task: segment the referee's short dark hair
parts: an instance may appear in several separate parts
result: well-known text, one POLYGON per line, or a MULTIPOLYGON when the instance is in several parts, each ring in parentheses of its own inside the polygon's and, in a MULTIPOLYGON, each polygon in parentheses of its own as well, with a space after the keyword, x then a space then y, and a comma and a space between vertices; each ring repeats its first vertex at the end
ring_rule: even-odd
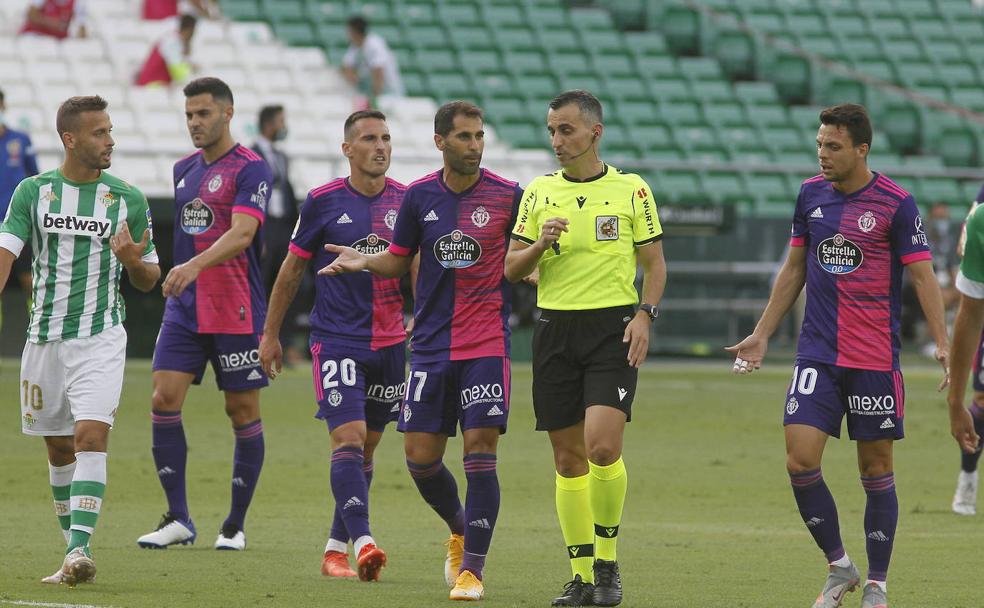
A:
POLYGON ((468 101, 456 100, 447 103, 440 107, 435 115, 434 124, 435 133, 443 137, 447 137, 453 129, 454 118, 459 115, 463 115, 470 118, 484 119, 483 111, 476 105, 468 101))
POLYGON ((353 31, 363 36, 367 34, 369 27, 367 20, 361 16, 353 16, 348 19, 347 26, 353 31))
POLYGON ((211 94, 215 101, 224 101, 234 106, 233 95, 231 90, 227 84, 219 78, 211 77, 202 77, 193 80, 184 87, 183 92, 186 97, 191 97, 203 94, 211 94))
POLYGON ((854 145, 867 144, 870 148, 872 140, 872 126, 866 108, 859 104, 840 104, 823 109, 819 116, 822 125, 842 126, 846 129, 854 145))
POLYGON ((603 111, 601 103, 593 94, 588 91, 581 89, 575 89, 566 91, 558 95, 550 101, 549 108, 553 110, 557 110, 570 104, 576 104, 582 114, 589 122, 596 123, 603 123, 603 111))
POLYGON ((365 119, 377 119, 386 122, 386 116, 381 111, 375 110, 360 110, 349 115, 344 124, 343 129, 343 134, 346 141, 349 139, 351 129, 353 128, 358 121, 365 119))

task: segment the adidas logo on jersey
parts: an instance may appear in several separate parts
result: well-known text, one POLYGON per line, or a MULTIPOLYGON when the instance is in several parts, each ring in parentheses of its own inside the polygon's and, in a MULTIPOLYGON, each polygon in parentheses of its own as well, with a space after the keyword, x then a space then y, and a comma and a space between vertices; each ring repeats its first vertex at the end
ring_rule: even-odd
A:
POLYGON ((168 466, 166 466, 156 471, 160 478, 161 477, 172 474, 175 474, 176 472, 174 469, 168 466))
POLYGON ((880 530, 876 530, 868 534, 867 538, 880 542, 887 542, 891 539, 887 536, 880 530))
POLYGON ((176 189, 180 189, 185 187, 185 180, 183 177, 178 183, 176 186, 176 189))
POLYGON ((627 390, 619 386, 617 390, 618 392, 620 402, 624 400, 624 399, 627 394, 627 390))
POLYGON ((234 477, 231 484, 237 487, 243 488, 247 487, 247 485, 243 478, 239 477, 234 477))
POLYGON ((364 502, 357 497, 353 496, 347 501, 343 507, 343 510, 346 510, 352 507, 360 506, 364 506, 364 502))
POLYGON ((896 427, 890 418, 886 418, 879 428, 882 429, 891 429, 896 427))
POLYGON ((247 377, 248 382, 249 381, 253 381, 260 380, 262 377, 258 370, 254 369, 250 373, 247 377))
POLYGON ((821 207, 817 207, 810 215, 809 217, 819 219, 823 219, 824 217, 821 207))
POLYGON ((474 527, 485 529, 491 529, 491 526, 489 522, 486 518, 484 518, 477 520, 473 521, 468 524, 469 526, 474 527))
POLYGON ((432 210, 428 212, 428 213, 424 218, 424 222, 428 222, 437 221, 439 220, 439 218, 435 212, 436 211, 432 210))
POLYGON ((496 405, 493 405, 492 407, 487 413, 488 416, 496 416, 503 415, 503 411, 496 405))
POLYGON ((353 220, 349 217, 347 213, 343 213, 343 215, 335 222, 338 224, 349 224, 353 223, 353 220))

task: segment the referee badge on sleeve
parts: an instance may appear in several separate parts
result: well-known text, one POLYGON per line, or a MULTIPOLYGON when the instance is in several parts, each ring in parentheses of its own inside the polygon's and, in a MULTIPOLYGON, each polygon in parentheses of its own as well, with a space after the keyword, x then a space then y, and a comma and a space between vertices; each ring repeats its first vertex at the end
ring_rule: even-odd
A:
POLYGON ((618 216, 596 216, 596 240, 601 241, 618 240, 618 216))

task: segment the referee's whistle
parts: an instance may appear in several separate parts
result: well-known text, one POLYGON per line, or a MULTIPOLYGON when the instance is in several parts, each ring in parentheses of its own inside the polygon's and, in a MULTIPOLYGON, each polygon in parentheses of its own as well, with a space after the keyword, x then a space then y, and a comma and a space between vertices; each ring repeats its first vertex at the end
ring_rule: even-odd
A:
POLYGON ((557 256, 558 255, 560 254, 560 249, 559 242, 556 241, 552 243, 551 247, 557 256))

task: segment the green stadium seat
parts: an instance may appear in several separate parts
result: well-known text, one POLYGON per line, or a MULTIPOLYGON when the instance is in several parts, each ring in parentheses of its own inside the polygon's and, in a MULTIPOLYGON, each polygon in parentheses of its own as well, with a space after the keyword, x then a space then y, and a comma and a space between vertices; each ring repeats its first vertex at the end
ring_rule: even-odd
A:
POLYGON ((662 34, 653 30, 638 32, 631 31, 623 33, 623 37, 626 48, 635 56, 663 56, 669 53, 666 42, 662 34))
POLYGON ((603 145, 610 145, 617 142, 627 141, 631 138, 629 130, 619 124, 611 123, 604 126, 603 141, 603 145))
POLYGON ((808 35, 829 36, 829 29, 825 20, 819 13, 811 13, 807 14, 786 14, 786 27, 789 31, 796 32, 802 35, 808 35))
POLYGON ((925 59, 929 57, 918 42, 912 39, 889 39, 883 41, 883 46, 886 55, 896 61, 903 63, 925 59))
POLYGON ((603 79, 594 73, 581 73, 568 76, 561 74, 558 80, 562 90, 582 89, 593 92, 597 96, 601 94, 605 89, 603 79))
POLYGON ((591 31, 585 31, 581 32, 581 38, 584 48, 588 49, 593 53, 612 53, 625 54, 627 51, 623 37, 621 33, 614 30, 597 32, 591 31))
POLYGON ((445 4, 439 8, 438 13, 439 18, 449 30, 455 27, 466 26, 478 26, 483 25, 480 12, 476 8, 474 4, 468 3, 460 4, 445 4))
POLYGON ((666 78, 668 77, 677 78, 681 77, 676 57, 668 56, 636 56, 636 65, 639 75, 645 78, 666 78))
POLYGON ((953 167, 969 167, 979 165, 981 160, 979 139, 977 134, 969 128, 951 127, 945 129, 938 135, 936 147, 940 154, 945 165, 953 167))
POLYGON ((695 98, 690 86, 685 80, 678 78, 664 78, 662 79, 651 79, 647 80, 647 84, 651 93, 654 98, 669 101, 676 101, 685 100, 689 102, 693 101, 695 98))
POLYGON ((918 180, 918 199, 925 205, 937 202, 942 202, 950 204, 964 203, 962 191, 954 179, 945 177, 923 177, 918 180))
POLYGON ((436 25, 413 25, 413 26, 405 28, 406 38, 410 45, 415 48, 436 49, 447 49, 448 45, 448 37, 443 28, 436 25))
POLYGON ((697 98, 705 102, 716 101, 727 101, 734 100, 734 92, 730 82, 723 80, 708 80, 706 81, 696 81, 691 83, 691 87, 694 94, 697 98))
POLYGON ((673 125, 671 129, 674 135, 675 140, 685 149, 689 151, 716 149, 720 148, 721 144, 714 129, 708 126, 700 126, 696 125, 686 126, 679 126, 673 125))
POLYGON ((736 151, 748 147, 759 147, 763 145, 758 129, 751 126, 731 126, 719 129, 719 138, 724 145, 732 151, 736 151))
POLYGON ((611 30, 615 29, 611 14, 608 10, 597 8, 576 8, 570 10, 569 15, 572 26, 576 29, 588 32, 611 30))
POLYGON ((974 201, 978 201, 981 188, 981 184, 979 180, 973 180, 971 181, 964 181, 959 183, 962 194, 962 202, 957 204, 961 210, 961 214, 966 209, 965 204, 974 201))
POLYGON ((737 31, 724 31, 716 36, 713 43, 713 54, 718 60, 724 72, 732 79, 749 79, 754 75, 755 57, 755 49, 754 42, 748 33, 737 31))
POLYGON ((506 29, 496 29, 492 30, 493 38, 501 51, 505 52, 514 51, 529 51, 533 50, 538 51, 541 49, 541 45, 533 30, 526 28, 510 28, 506 29))
POLYGON ((776 12, 774 13, 749 13, 745 15, 744 20, 745 25, 755 31, 768 34, 773 34, 788 31, 784 22, 780 14, 776 12))
POLYGON ((792 152, 801 152, 805 149, 812 147, 812 139, 804 139, 799 129, 791 127, 769 127, 762 130, 762 137, 764 144, 777 154, 782 154, 792 152))
POLYGON ((397 24, 378 24, 374 22, 371 26, 371 32, 377 34, 383 38, 391 49, 403 47, 407 47, 408 43, 404 35, 402 28, 397 24))
POLYGON ((403 0, 399 14, 400 22, 408 26, 415 28, 419 26, 427 26, 431 27, 439 25, 437 14, 434 4, 428 0, 403 0))
POLYGON ((802 57, 784 54, 777 57, 770 67, 768 73, 768 77, 776 86, 777 92, 787 103, 806 103, 812 98, 813 72, 812 64, 802 57))
POLYGON ((359 15, 365 17, 370 24, 371 28, 380 23, 396 23, 396 18, 395 13, 389 1, 361 1, 351 2, 349 6, 349 13, 353 15, 359 15))
POLYGON ((860 15, 846 15, 838 14, 830 19, 836 26, 836 32, 842 36, 849 39, 863 39, 871 34, 868 20, 860 15))
POLYGON ((640 101, 648 103, 648 101, 651 97, 651 93, 645 82, 636 77, 610 77, 603 78, 604 84, 604 90, 612 97, 620 101, 640 101))
POLYGON ((687 7, 671 4, 665 8, 662 14, 662 18, 655 22, 656 16, 656 11, 651 11, 648 17, 652 26, 662 30, 669 48, 678 55, 693 54, 699 52, 700 32, 700 17, 695 11, 687 7))
POLYGON ((591 62, 596 72, 607 77, 612 76, 625 76, 638 78, 638 72, 635 64, 630 55, 623 52, 619 53, 610 52, 606 53, 596 53, 591 55, 591 62))
POLYGON ((816 130, 820 127, 819 115, 822 108, 815 106, 792 106, 788 109, 791 122, 799 128, 803 129, 816 130))
POLYGON ((516 95, 514 81, 508 73, 504 72, 485 72, 487 73, 472 74, 472 81, 475 87, 477 93, 483 96, 507 96, 512 97, 516 95))
POLYGON ((535 51, 517 51, 503 53, 503 64, 507 71, 514 74, 540 73, 546 70, 546 59, 542 53, 535 51))
POLYGON ((681 74, 690 81, 705 80, 720 80, 724 78, 720 65, 715 59, 704 57, 684 57, 679 59, 678 63, 681 74))
POLYGON ((498 52, 491 50, 463 50, 457 54, 462 67, 467 71, 476 73, 501 72, 505 70, 498 52))
MULTIPOLYGON (((540 73, 532 73, 517 75, 515 79, 517 85, 516 92, 530 99, 542 99, 549 100, 556 96, 561 90, 554 76, 548 72, 542 72, 540 73)), ((546 103, 543 103, 541 107, 536 111, 536 115, 545 114, 546 110, 546 103)))
POLYGON ((760 104, 776 104, 780 101, 774 84, 767 82, 737 82, 734 86, 735 94, 737 99, 747 104, 759 105, 760 104))
POLYGON ((976 66, 972 63, 967 61, 952 61, 938 66, 942 81, 946 84, 955 88, 964 87, 977 86, 980 82, 978 75, 976 66))
POLYGON ((942 65, 945 65, 951 62, 964 61, 968 58, 964 54, 963 46, 955 40, 945 40, 923 39, 923 44, 929 56, 934 61, 942 65))
POLYGON ((319 36, 315 33, 315 29, 306 21, 280 21, 273 24, 274 33, 278 38, 287 44, 293 46, 318 46, 321 42, 319 36))
MULTIPOLYGON (((745 174, 745 180, 748 185, 748 189, 755 197, 765 199, 785 199, 789 201, 795 200, 796 193, 799 189, 793 190, 790 188, 785 175, 781 173, 773 172, 751 172, 745 174)), ((790 214, 793 208, 790 204, 790 214)))
POLYGON ((978 87, 968 87, 964 88, 955 88, 952 92, 952 99, 953 103, 960 107, 978 112, 984 112, 984 92, 978 87))
POLYGON ((633 143, 624 140, 620 140, 615 142, 603 142, 602 146, 603 154, 608 158, 613 159, 616 164, 620 164, 624 160, 633 161, 641 157, 639 150, 633 143))
POLYGON ((659 119, 673 125, 685 126, 688 125, 701 125, 706 124, 703 118, 699 104, 693 101, 661 101, 659 105, 659 119))
POLYGON ((411 71, 404 68, 401 71, 401 78, 408 95, 415 96, 426 96, 431 93, 423 73, 418 71, 411 71))
POLYGON ((267 20, 275 23, 281 21, 305 21, 307 18, 305 7, 303 0, 261 0, 261 7, 267 20))
POLYGON ((702 105, 703 113, 708 123, 718 127, 740 126, 747 124, 747 118, 743 106, 735 100, 733 98, 728 100, 712 101, 702 100, 702 105))
POLYGON ((838 59, 842 56, 843 52, 838 43, 828 35, 820 36, 799 36, 797 40, 797 45, 805 51, 814 55, 830 59, 838 59))
POLYGON ((655 146, 661 146, 673 142, 671 134, 668 128, 663 124, 651 122, 640 122, 632 127, 632 132, 639 147, 642 153, 646 154, 648 150, 655 146))
POLYGON ((583 53, 585 49, 580 38, 568 30, 544 29, 538 30, 538 38, 544 50, 548 52, 559 53, 583 53))
POLYGON ((901 14, 907 16, 911 22, 915 23, 917 21, 931 19, 940 19, 940 14, 936 7, 933 3, 922 0, 895 0, 894 5, 897 14, 901 14))
POLYGON ((620 0, 609 7, 615 26, 619 29, 626 29, 630 27, 636 27, 640 24, 645 23, 646 15, 646 0, 620 0))
POLYGON ((551 6, 527 6, 526 11, 528 23, 537 23, 549 27, 565 28, 569 26, 570 22, 568 15, 568 11, 560 4, 551 6))
POLYGON ((645 158, 656 161, 673 162, 683 161, 687 159, 687 155, 677 146, 671 142, 658 142, 649 144, 644 150, 643 155, 645 158))
POLYGON ((893 63, 886 60, 869 60, 854 63, 852 67, 857 71, 870 77, 876 78, 888 82, 898 82, 898 77, 893 63))
POLYGON ((436 70, 443 71, 450 71, 460 69, 457 59, 458 55, 450 49, 417 49, 414 53, 415 61, 416 65, 422 70, 426 72, 431 72, 436 70))
POLYGON ((570 78, 582 75, 589 75, 596 78, 595 71, 591 69, 587 54, 582 52, 574 52, 564 53, 550 52, 548 55, 547 64, 552 71, 560 78, 570 78))
POLYGON ((984 40, 984 27, 979 19, 975 18, 970 20, 958 20, 949 22, 948 27, 951 35, 965 43, 970 42, 984 40))
POLYGON ((329 22, 319 22, 315 29, 322 45, 326 48, 330 46, 347 48, 349 43, 347 36, 345 25, 343 23, 329 22))
POLYGON ((701 188, 697 173, 693 171, 671 170, 658 171, 656 179, 650 182, 650 186, 656 194, 657 200, 674 203, 701 202, 705 200, 704 193, 701 188))
POLYGON ((523 149, 541 149, 549 147, 549 140, 546 132, 542 126, 529 122, 508 122, 496 126, 495 129, 500 139, 510 142, 513 146, 523 149))
POLYGON ((911 102, 895 99, 887 102, 884 110, 880 118, 880 122, 885 130, 890 143, 893 148, 902 153, 913 153, 919 150, 921 141, 921 121, 919 111, 911 102))
POLYGON ((751 123, 765 127, 780 126, 785 126, 789 125, 789 118, 785 107, 778 104, 750 104, 746 106, 746 114, 751 123))
MULTIPOLYGON (((492 31, 482 26, 458 26, 454 27, 450 27, 447 31, 446 39, 450 39, 451 45, 460 51, 492 51, 497 49, 497 45, 492 31)), ((446 48, 446 42, 442 48, 446 48)))
POLYGON ((944 40, 952 38, 949 26, 942 18, 937 17, 935 18, 926 18, 910 20, 909 24, 914 36, 924 40, 944 40))
POLYGON ((523 26, 527 25, 527 20, 523 10, 518 6, 483 4, 482 9, 482 15, 486 23, 493 28, 523 26))
POLYGON ((848 56, 855 61, 861 62, 871 60, 884 60, 888 55, 885 50, 877 39, 866 37, 853 37, 842 40, 841 47, 848 56))
POLYGON ((264 19, 264 14, 256 0, 223 0, 221 7, 224 15, 228 18, 234 20, 256 21, 264 19))
POLYGON ((426 79, 433 96, 442 102, 454 99, 462 99, 475 100, 475 90, 470 81, 464 74, 453 72, 438 72, 436 73, 428 73, 426 79))
POLYGON ((526 107, 522 99, 515 97, 485 97, 482 102, 482 106, 486 119, 494 125, 510 122, 521 122, 527 119, 526 107))
POLYGON ((830 105, 845 103, 866 103, 866 88, 864 84, 852 78, 845 76, 834 76, 824 84, 819 94, 819 99, 824 103, 830 105))
POLYGON ((876 36, 883 38, 896 38, 900 39, 910 37, 912 34, 905 19, 901 17, 894 17, 882 16, 872 20, 871 27, 876 36))
POLYGON ((748 193, 740 172, 710 171, 703 174, 701 182, 711 201, 721 204, 732 204, 742 202, 750 202, 751 197, 748 193))

